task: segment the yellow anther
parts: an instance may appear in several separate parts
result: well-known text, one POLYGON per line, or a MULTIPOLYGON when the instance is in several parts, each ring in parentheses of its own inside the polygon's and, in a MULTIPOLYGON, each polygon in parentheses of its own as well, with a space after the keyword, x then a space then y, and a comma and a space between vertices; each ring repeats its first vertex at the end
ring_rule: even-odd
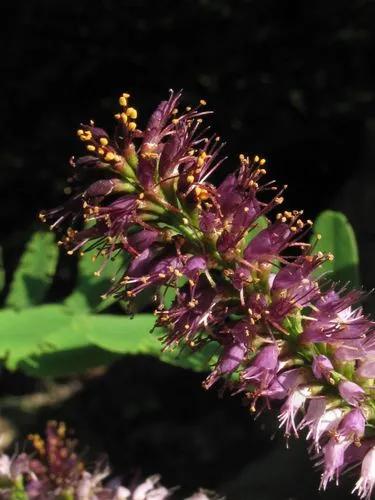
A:
POLYGON ((104 158, 107 161, 111 161, 115 159, 115 154, 112 152, 107 152, 107 153, 104 158))
POLYGON ((304 224, 302 220, 300 219, 299 218, 296 222, 297 226, 301 228, 305 227, 304 226, 304 224))
POLYGON ((119 113, 117 113, 114 115, 115 119, 120 120, 121 116, 121 114, 119 113))
POLYGON ((86 147, 88 151, 94 152, 96 149, 94 145, 90 144, 89 143, 86 147))
POLYGON ((187 181, 190 185, 191 184, 193 183, 195 179, 193 175, 188 175, 187 177, 187 181))
POLYGON ((257 154, 254 158, 254 161, 255 163, 259 162, 260 158, 257 154))
POLYGON ((178 118, 174 118, 172 121, 172 122, 174 125, 178 124, 179 120, 178 118))
POLYGON ((125 113, 121 113, 120 116, 120 117, 123 122, 124 123, 126 124, 128 120, 128 118, 126 114, 125 113))
POLYGON ((137 110, 135 108, 129 107, 126 112, 127 116, 131 118, 132 119, 136 119, 138 115, 137 110))
POLYGON ((80 130, 77 130, 77 135, 80 136, 85 133, 84 132, 82 129, 78 129, 80 130))
POLYGON ((281 195, 280 197, 276 197, 275 199, 275 203, 280 204, 282 204, 284 200, 284 199, 281 195))
POLYGON ((125 95, 123 95, 119 98, 119 102, 120 106, 125 106, 123 107, 127 106, 127 97, 126 99, 125 95))
POLYGON ((321 234, 317 234, 316 236, 317 240, 321 240, 322 236, 321 234))
POLYGON ((191 111, 192 108, 189 106, 188 106, 185 108, 187 112, 191 111))
POLYGON ((178 112, 178 108, 174 108, 172 111, 172 115, 176 115, 178 112))
POLYGON ((108 139, 105 137, 101 137, 100 140, 100 144, 104 146, 108 145, 108 139))
POLYGON ((203 99, 202 99, 199 101, 202 106, 204 106, 208 103, 203 99))
POLYGON ((136 129, 137 125, 135 122, 132 122, 128 124, 128 130, 132 132, 133 131, 136 129))
POLYGON ((297 227, 293 226, 291 226, 290 229, 292 232, 297 232, 297 227))
POLYGON ((261 166, 265 164, 266 163, 266 159, 262 158, 259 163, 261 166))
POLYGON ((105 153, 106 152, 102 149, 104 148, 98 148, 98 154, 100 155, 104 155, 105 153))
POLYGON ((329 261, 333 261, 334 259, 334 255, 332 253, 328 253, 327 256, 329 261))
POLYGON ((240 153, 239 158, 242 163, 245 159, 245 156, 242 154, 241 155, 240 153))
POLYGON ((80 139, 83 141, 88 141, 92 139, 92 133, 89 131, 83 131, 83 133, 79 135, 80 139))

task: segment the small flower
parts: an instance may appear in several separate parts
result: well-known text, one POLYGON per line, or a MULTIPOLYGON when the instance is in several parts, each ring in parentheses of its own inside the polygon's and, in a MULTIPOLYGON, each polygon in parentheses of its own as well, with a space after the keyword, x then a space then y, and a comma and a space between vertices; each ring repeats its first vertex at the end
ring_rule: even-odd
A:
POLYGON ((338 386, 338 389, 341 396, 346 402, 353 406, 358 406, 364 400, 365 396, 365 391, 357 384, 353 382, 347 380, 345 381, 341 381, 338 386))
POLYGON ((375 446, 368 451, 363 460, 361 470, 361 474, 352 492, 352 493, 357 492, 360 498, 363 499, 370 500, 370 499, 375 482, 375 446))
POLYGON ((366 420, 361 409, 355 408, 349 412, 343 417, 338 426, 337 431, 337 435, 353 442, 360 446, 360 440, 363 436, 365 431, 366 420))
POLYGON ((317 379, 321 379, 324 377, 327 381, 331 381, 331 373, 334 369, 332 363, 328 357, 323 355, 318 355, 313 358, 312 369, 314 375, 317 379))
POLYGON ((298 436, 296 420, 296 417, 299 411, 303 408, 306 401, 311 395, 311 391, 310 387, 298 387, 294 389, 282 407, 278 418, 280 423, 279 427, 285 427, 285 435, 290 436, 292 431, 297 438, 298 436))
POLYGON ((255 385, 262 391, 268 387, 275 377, 278 367, 278 359, 279 351, 275 343, 262 348, 252 362, 250 366, 241 372, 241 379, 246 385, 250 383, 255 385))
POLYGON ((171 492, 166 488, 160 485, 160 475, 153 475, 148 478, 142 483, 136 487, 132 494, 132 500, 163 500, 169 497, 171 492))
POLYGON ((345 452, 350 445, 350 441, 344 440, 339 441, 332 437, 324 447, 323 450, 324 459, 323 457, 324 471, 321 477, 320 489, 326 490, 327 485, 331 480, 335 479, 337 486, 339 479, 339 475, 343 466, 345 462, 345 452))

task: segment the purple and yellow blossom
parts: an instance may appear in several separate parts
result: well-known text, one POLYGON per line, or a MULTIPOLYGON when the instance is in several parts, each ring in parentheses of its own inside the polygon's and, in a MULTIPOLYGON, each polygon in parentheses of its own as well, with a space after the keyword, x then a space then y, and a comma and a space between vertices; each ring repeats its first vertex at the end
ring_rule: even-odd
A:
POLYGON ((310 448, 322 470, 321 485, 323 489, 349 468, 362 470, 355 488, 361 498, 369 498, 375 482, 375 461, 374 440, 375 408, 373 393, 375 374, 375 323, 364 314, 359 303, 364 293, 328 285, 319 274, 320 265, 334 256, 314 251, 314 247, 303 241, 312 224, 310 220, 304 220, 300 210, 280 210, 274 217, 269 214, 283 204, 286 185, 279 189, 271 182, 264 182, 266 160, 260 157, 240 155, 238 170, 228 175, 217 188, 208 178, 222 164, 220 139, 214 135, 206 136, 207 130, 200 126, 207 113, 204 100, 198 106, 179 111, 181 93, 171 92, 169 99, 160 103, 142 131, 137 125, 138 111, 128 105, 130 96, 124 93, 120 98, 121 111, 115 115, 117 126, 113 137, 91 123, 77 131, 89 154, 73 161, 73 196, 64 205, 41 214, 42 219, 49 222, 52 230, 81 221, 91 222, 91 226, 80 230, 69 227, 61 242, 70 253, 83 252, 88 242, 109 260, 122 251, 132 256, 121 278, 116 281, 110 292, 128 301, 145 289, 159 289, 155 307, 156 325, 164 328, 164 349, 178 346, 196 349, 212 341, 220 346, 217 359, 203 385, 207 389, 222 380, 226 389, 244 395, 252 412, 282 402, 278 420, 286 435, 297 436, 306 429, 310 448), (166 287, 176 290, 175 300, 168 308, 164 302, 162 290, 166 287))

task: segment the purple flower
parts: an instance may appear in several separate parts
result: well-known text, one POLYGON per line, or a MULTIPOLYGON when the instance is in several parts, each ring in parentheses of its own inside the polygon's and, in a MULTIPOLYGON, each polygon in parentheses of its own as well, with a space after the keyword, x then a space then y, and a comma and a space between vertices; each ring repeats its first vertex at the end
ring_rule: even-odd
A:
POLYGON ((246 384, 253 383, 262 391, 268 387, 274 378, 276 374, 278 366, 278 359, 279 351, 275 343, 262 348, 253 361, 250 366, 241 372, 241 380, 246 384))
POLYGON ((324 467, 324 471, 321 477, 320 489, 326 490, 328 482, 335 478, 336 484, 338 484, 339 476, 341 470, 345 463, 345 452, 350 445, 350 441, 344 440, 339 441, 332 437, 324 447, 323 452, 324 457, 323 460, 324 467))
POLYGON ((342 419, 339 424, 337 431, 339 435, 356 443, 360 445, 360 440, 364 434, 366 421, 362 410, 355 408, 346 414, 342 419))
MULTIPOLYGON (((251 271, 261 264, 271 264, 276 261, 286 262, 280 253, 293 244, 293 242, 297 237, 299 232, 303 229, 304 225, 301 221, 301 227, 294 226, 283 222, 278 221, 273 224, 259 233, 252 239, 243 252, 243 258, 240 265, 234 274, 233 283, 236 288, 241 289, 245 283, 252 283, 251 271)), ((293 223, 295 218, 293 218, 291 224, 293 223)))
POLYGON ((361 474, 352 492, 352 493, 357 492, 360 498, 370 500, 370 499, 375 482, 375 446, 368 451, 363 460, 361 470, 361 474))
POLYGON ((177 344, 183 338, 188 345, 195 347, 194 337, 199 333, 206 330, 208 326, 213 327, 216 323, 220 323, 221 317, 220 310, 214 310, 219 298, 216 290, 204 281, 199 281, 197 285, 191 288, 186 288, 178 294, 174 303, 170 309, 157 311, 158 316, 157 325, 167 328, 168 332, 165 337, 165 346, 171 346, 177 344))
POLYGON ((330 381, 331 373, 334 369, 333 365, 327 356, 322 355, 318 355, 313 358, 312 369, 314 376, 318 379, 322 379, 323 377, 328 381, 330 381))
POLYGON ((311 314, 312 320, 306 321, 304 332, 302 338, 303 342, 326 342, 330 344, 338 344, 344 347, 346 343, 349 347, 353 340, 364 338, 373 328, 372 322, 365 318, 360 308, 354 309, 351 306, 359 299, 360 294, 356 292, 350 292, 343 296, 338 295, 335 291, 330 291, 319 299, 314 305, 315 311, 311 314))
POLYGON ((346 402, 353 406, 358 406, 365 398, 365 391, 358 385, 353 382, 347 380, 345 381, 341 381, 338 386, 338 389, 341 396, 346 402))
POLYGON ((299 411, 303 408, 306 401, 311 395, 311 391, 310 387, 306 386, 304 387, 298 387, 293 390, 283 405, 280 413, 278 418, 280 423, 279 427, 285 427, 285 435, 290 436, 292 431, 295 436, 298 437, 296 418, 299 411))
POLYGON ((253 335, 249 324, 245 321, 239 321, 234 324, 229 325, 218 337, 222 342, 224 347, 216 367, 203 383, 203 387, 206 389, 210 388, 221 376, 233 372, 244 361, 249 349, 249 343, 251 342, 253 335))
POLYGON ((300 423, 298 427, 300 429, 308 428, 307 438, 312 440, 315 448, 318 452, 320 449, 320 441, 323 435, 336 427, 342 416, 342 410, 340 409, 327 410, 327 399, 324 397, 316 397, 309 400, 307 411, 300 423))
POLYGON ((266 390, 262 391, 264 396, 270 399, 274 399, 279 400, 284 399, 295 390, 295 389, 303 384, 307 383, 306 373, 303 369, 297 368, 292 368, 294 369, 287 370, 277 374, 277 375, 266 390))

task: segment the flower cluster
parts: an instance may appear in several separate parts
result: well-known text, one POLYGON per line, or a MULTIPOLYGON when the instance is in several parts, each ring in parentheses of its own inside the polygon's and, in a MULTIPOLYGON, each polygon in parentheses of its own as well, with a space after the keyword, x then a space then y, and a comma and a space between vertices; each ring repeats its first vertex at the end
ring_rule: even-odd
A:
POLYGON ((373 392, 375 373, 375 344, 374 323, 365 316, 360 306, 361 293, 328 284, 320 278, 319 269, 324 262, 333 258, 331 254, 314 253, 314 247, 303 241, 313 222, 303 220, 301 211, 280 210, 285 186, 280 190, 271 182, 264 182, 266 161, 258 156, 240 156, 237 172, 228 175, 218 187, 209 182, 210 176, 220 165, 220 139, 201 126, 205 112, 205 102, 179 112, 180 93, 172 94, 157 107, 143 131, 136 126, 137 110, 128 106, 129 94, 120 96, 121 112, 115 115, 118 124, 113 138, 92 123, 82 126, 77 134, 86 146, 89 155, 71 161, 74 168, 72 198, 64 205, 41 214, 42 219, 50 222, 52 228, 81 219, 91 223, 82 229, 69 227, 61 242, 70 253, 83 250, 89 244, 105 257, 104 263, 121 252, 129 253, 128 266, 109 292, 129 302, 147 287, 154 292, 156 325, 164 328, 164 348, 186 347, 195 350, 211 342, 218 346, 218 354, 211 373, 203 383, 206 389, 221 380, 228 391, 244 394, 252 411, 260 411, 273 403, 282 402, 278 420, 287 435, 298 436, 304 428, 311 443, 310 451, 322 468, 321 489, 348 469, 362 468, 355 489, 361 498, 369 498, 375 481, 375 442, 373 428, 375 417, 373 392), (172 305, 166 304, 165 293, 171 289, 176 293, 172 305), (270 218, 269 213, 275 209, 276 214, 270 218))
MULTIPOLYGON (((29 454, 25 452, 11 457, 6 454, 0 455, 0 498, 4 500, 26 500, 31 499, 50 500, 163 500, 172 497, 176 488, 168 489, 160 484, 160 475, 152 475, 142 482, 126 487, 121 485, 119 478, 108 479, 110 472, 109 468, 98 464, 92 472, 88 471, 82 459, 76 452, 77 441, 68 437, 65 424, 52 421, 47 424, 45 439, 36 434, 29 436, 33 449, 29 454)), ((201 490, 185 500, 219 500, 215 493, 201 490)))

